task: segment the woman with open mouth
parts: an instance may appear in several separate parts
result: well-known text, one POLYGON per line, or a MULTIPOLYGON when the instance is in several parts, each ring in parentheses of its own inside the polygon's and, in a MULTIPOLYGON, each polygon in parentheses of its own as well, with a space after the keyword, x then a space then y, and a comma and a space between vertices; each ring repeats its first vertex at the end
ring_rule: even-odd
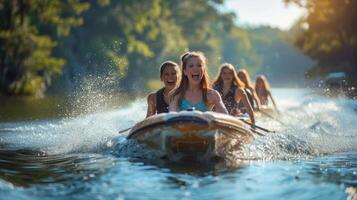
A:
POLYGON ((147 109, 147 113, 146 117, 161 113, 165 113, 169 112, 169 93, 176 87, 178 79, 179 79, 180 71, 178 64, 174 62, 170 61, 166 61, 161 65, 160 70, 160 78, 163 83, 164 83, 164 87, 158 90, 157 92, 149 94, 147 98, 148 107, 147 109))
POLYGON ((213 107, 215 107, 215 111, 218 112, 227 114, 227 111, 218 92, 210 87, 209 83, 209 79, 207 71, 207 60, 202 52, 196 52, 194 51, 185 53, 181 58, 181 62, 182 78, 178 87, 173 91, 172 100, 170 104, 169 111, 194 110, 198 110, 203 112, 212 110, 213 107))
POLYGON ((223 63, 220 67, 219 73, 216 79, 213 83, 213 88, 219 92, 222 98, 224 104, 227 109, 228 113, 234 116, 239 116, 242 114, 238 107, 238 102, 242 102, 243 106, 247 108, 247 112, 249 116, 252 123, 255 123, 255 119, 253 110, 251 104, 250 104, 246 93, 244 90, 244 84, 237 76, 235 69, 233 65, 228 63, 223 63))

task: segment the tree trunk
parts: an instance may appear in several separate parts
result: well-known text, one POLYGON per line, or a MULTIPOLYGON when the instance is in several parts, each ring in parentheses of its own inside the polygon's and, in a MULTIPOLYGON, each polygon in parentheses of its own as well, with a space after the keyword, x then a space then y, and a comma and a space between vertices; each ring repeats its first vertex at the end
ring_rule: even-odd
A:
POLYGON ((5 89, 5 81, 6 73, 5 58, 5 52, 3 52, 0 59, 0 92, 3 92, 5 89))

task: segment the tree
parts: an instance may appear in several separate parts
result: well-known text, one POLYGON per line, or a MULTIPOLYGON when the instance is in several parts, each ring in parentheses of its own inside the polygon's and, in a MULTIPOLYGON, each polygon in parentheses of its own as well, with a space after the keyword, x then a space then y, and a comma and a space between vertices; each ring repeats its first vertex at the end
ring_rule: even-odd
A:
POLYGON ((357 18, 357 0, 348 0, 344 1, 336 0, 284 0, 289 3, 293 3, 305 7, 308 11, 307 15, 300 24, 302 30, 296 41, 296 45, 305 53, 318 62, 316 66, 307 73, 311 76, 320 76, 325 75, 330 72, 334 72, 339 71, 344 72, 348 75, 350 84, 357 86, 357 26, 355 26, 355 21, 357 18))
POLYGON ((91 2, 91 9, 83 15, 84 21, 83 26, 74 29, 72 35, 64 39, 63 44, 58 51, 69 63, 65 65, 64 75, 70 80, 72 86, 79 86, 82 79, 89 75, 107 77, 111 77, 113 81, 112 86, 120 87, 127 91, 143 90, 146 86, 146 81, 152 77, 157 78, 158 66, 163 60, 176 55, 183 51, 186 47, 187 43, 181 36, 181 30, 170 17, 171 12, 166 1, 156 0, 141 1, 137 0, 107 1, 103 3, 93 0, 91 2))
POLYGON ((82 25, 82 19, 78 16, 90 7, 88 3, 80 3, 79 0, 70 0, 66 2, 59 0, 35 0, 31 1, 21 0, 10 0, 12 1, 0 0, 0 17, 5 20, 0 21, 0 92, 14 95, 27 94, 41 94, 45 90, 53 75, 61 73, 61 68, 65 63, 66 60, 52 56, 52 51, 57 45, 56 37, 65 36, 69 34, 71 27, 82 25))

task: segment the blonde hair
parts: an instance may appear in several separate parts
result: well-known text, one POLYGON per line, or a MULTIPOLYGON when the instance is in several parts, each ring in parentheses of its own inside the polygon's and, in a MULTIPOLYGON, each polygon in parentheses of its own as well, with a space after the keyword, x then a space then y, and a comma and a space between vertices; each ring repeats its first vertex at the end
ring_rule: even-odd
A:
POLYGON ((261 84, 263 89, 266 91, 270 91, 270 86, 265 76, 264 75, 260 75, 256 78, 255 84, 255 88, 256 92, 259 88, 257 86, 259 82, 261 84))
POLYGON ((242 79, 240 78, 245 85, 245 88, 252 88, 253 90, 253 86, 251 81, 250 76, 247 70, 244 69, 238 70, 237 74, 239 78, 240 76, 240 75, 245 77, 245 79, 242 79))
POLYGON ((182 55, 181 58, 181 71, 182 77, 180 81, 180 84, 174 90, 172 94, 172 98, 173 98, 178 95, 178 102, 181 102, 184 97, 185 93, 188 88, 188 86, 189 82, 187 76, 182 72, 186 69, 189 59, 190 59, 194 57, 198 58, 202 60, 204 69, 205 69, 203 75, 201 82, 202 91, 202 95, 203 101, 207 104, 208 102, 207 95, 210 88, 210 84, 209 77, 207 71, 207 60, 203 52, 197 51, 190 51, 192 52, 187 52, 182 55))
POLYGON ((220 66, 219 71, 219 73, 214 82, 213 81, 213 86, 223 85, 223 80, 221 76, 223 72, 224 69, 227 69, 232 73, 233 77, 233 84, 238 87, 245 87, 245 85, 238 77, 235 69, 233 65, 229 63, 224 63, 220 66))

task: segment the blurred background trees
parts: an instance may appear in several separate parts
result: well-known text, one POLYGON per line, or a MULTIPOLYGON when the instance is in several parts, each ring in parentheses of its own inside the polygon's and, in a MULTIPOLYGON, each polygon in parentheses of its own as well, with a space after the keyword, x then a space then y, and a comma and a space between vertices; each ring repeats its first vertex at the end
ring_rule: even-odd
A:
POLYGON ((326 75, 332 72, 344 72, 348 77, 349 86, 357 86, 357 28, 356 24, 357 16, 357 0, 286 0, 286 2, 296 4, 306 8, 307 12, 307 16, 301 20, 299 24, 296 25, 300 30, 295 43, 304 53, 316 61, 315 66, 308 71, 308 75, 313 77, 326 75))
POLYGON ((269 27, 240 27, 235 22, 236 16, 232 13, 222 10, 223 0, 145 0, 90 0, 86 1, 72 0, 61 1, 53 0, 0 0, 0 15, 2 19, 0 23, 0 90, 3 95, 63 94, 76 91, 85 78, 96 77, 107 81, 109 87, 126 92, 135 93, 156 89, 160 86, 158 67, 166 60, 178 62, 181 54, 188 50, 199 50, 205 53, 209 62, 209 74, 215 78, 220 63, 229 62, 239 68, 246 68, 253 74, 265 73, 273 85, 279 87, 302 86, 305 80, 304 75, 307 70, 309 75, 323 75, 334 70, 342 70, 353 76, 356 72, 356 46, 355 29, 352 25, 355 14, 353 10, 357 1, 320 0, 303 1, 293 0, 286 0, 287 3, 296 3, 309 9, 307 18, 303 19, 288 32, 269 27), (309 57, 302 54, 299 49, 306 53, 309 57), (295 41, 298 48, 292 46, 295 41))
POLYGON ((63 2, 60 0, 47 1, 39 0, 28 1, 24 0, 0 0, 0 16, 2 20, 0 22, 0 89, 1 93, 13 95, 28 94, 36 94, 43 93, 48 85, 51 83, 51 78, 53 75, 60 74, 63 66, 67 61, 63 58, 57 57, 53 54, 53 50, 58 44, 58 40, 63 36, 69 35, 71 28, 82 24, 84 19, 80 17, 80 14, 87 10, 91 6, 87 3, 81 3, 75 0, 63 2))

